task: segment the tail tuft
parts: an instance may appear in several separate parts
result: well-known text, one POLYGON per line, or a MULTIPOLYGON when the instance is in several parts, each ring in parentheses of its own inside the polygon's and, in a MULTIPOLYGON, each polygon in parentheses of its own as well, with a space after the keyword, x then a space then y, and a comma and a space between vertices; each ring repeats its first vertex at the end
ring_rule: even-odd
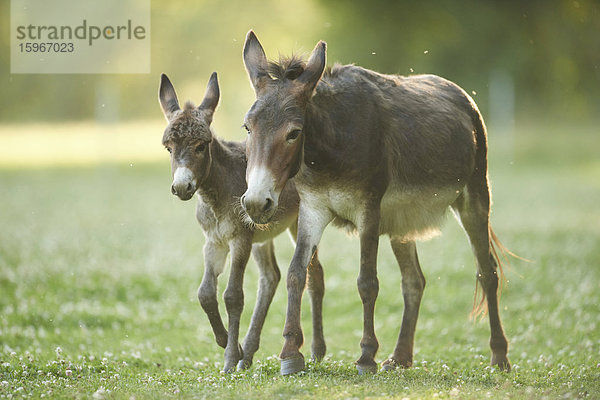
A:
MULTIPOLYGON (((491 253, 500 271, 498 290, 498 296, 500 299, 503 288, 507 285, 508 281, 505 275, 503 267, 505 263, 509 268, 510 266, 509 256, 518 259, 529 262, 531 261, 517 255, 509 250, 504 246, 490 226, 489 231, 491 253)), ((476 280, 476 287, 474 295, 473 306, 470 316, 471 319, 484 318, 488 310, 485 293, 478 280, 476 280)))

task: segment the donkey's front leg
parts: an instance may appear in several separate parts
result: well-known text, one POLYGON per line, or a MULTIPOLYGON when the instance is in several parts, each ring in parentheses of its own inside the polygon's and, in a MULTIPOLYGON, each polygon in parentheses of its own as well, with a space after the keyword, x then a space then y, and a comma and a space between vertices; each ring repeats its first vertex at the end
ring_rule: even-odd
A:
MULTIPOLYGON (((323 332, 323 318, 322 311, 324 292, 324 281, 323 268, 318 257, 318 249, 314 254, 307 270, 307 286, 311 302, 311 309, 313 329, 312 348, 312 359, 316 361, 321 361, 325 355, 326 351, 326 345, 323 332)), ((290 227, 290 233, 295 243, 297 242, 298 224, 296 220, 296 223, 290 227)))
POLYGON ((326 351, 326 345, 323 330, 323 299, 325 290, 323 268, 318 258, 318 250, 316 250, 308 269, 307 285, 311 301, 311 310, 313 327, 312 350, 312 358, 316 361, 320 361, 324 358, 326 351))
POLYGON ((224 299, 228 315, 228 334, 227 345, 225 351, 225 360, 223 372, 233 372, 243 355, 241 347, 239 344, 239 325, 244 303, 243 284, 244 273, 250 254, 252 246, 251 241, 251 237, 243 235, 230 242, 231 260, 231 269, 228 284, 224 294, 224 299))
POLYGON ((227 331, 225 328, 218 309, 217 292, 217 282, 218 276, 222 273, 228 252, 227 246, 221 246, 209 240, 205 244, 204 249, 205 269, 203 279, 198 291, 198 299, 203 309, 207 315, 218 345, 225 348, 227 344, 227 331))
POLYGON ((303 343, 303 335, 301 325, 301 301, 303 292, 306 285, 307 268, 316 250, 324 229, 334 217, 328 210, 312 209, 301 203, 299 213, 297 242, 295 252, 288 273, 287 279, 288 303, 285 326, 283 331, 284 345, 280 354, 281 366, 280 374, 285 375, 292 374, 304 370, 304 358, 299 350, 303 343))
POLYGON ((379 346, 374 329, 374 312, 375 304, 379 289, 379 284, 377 276, 377 256, 379 237, 379 229, 380 213, 379 204, 366 207, 365 213, 359 228, 360 238, 360 270, 357 282, 359 292, 363 305, 363 313, 364 317, 363 326, 363 336, 360 343, 362 353, 360 358, 356 362, 356 366, 359 374, 372 373, 377 372, 377 364, 374 359, 379 346))
POLYGON ((259 346, 261 333, 267 313, 280 280, 280 272, 275 258, 273 242, 272 240, 262 244, 254 244, 252 248, 252 254, 259 268, 259 287, 256 302, 248 331, 243 343, 243 359, 238 362, 237 370, 247 369, 252 363, 253 357, 259 346))

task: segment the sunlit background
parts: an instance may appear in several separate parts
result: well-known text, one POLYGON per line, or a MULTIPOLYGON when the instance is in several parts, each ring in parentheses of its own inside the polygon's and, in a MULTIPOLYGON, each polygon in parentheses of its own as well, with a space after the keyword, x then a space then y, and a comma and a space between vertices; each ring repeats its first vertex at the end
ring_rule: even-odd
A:
MULTIPOLYGON (((160 135, 165 125, 156 98, 160 72, 168 73, 181 99, 200 101, 211 71, 219 72, 222 96, 213 127, 219 136, 241 140, 245 136, 239 126, 254 97, 241 61, 242 46, 248 29, 254 29, 270 58, 297 53, 308 53, 320 38, 328 42, 328 62, 355 63, 381 72, 405 74, 434 73, 455 81, 474 97, 491 129, 490 135, 514 135, 523 124, 545 128, 559 123, 574 134, 582 127, 593 125, 600 111, 600 7, 596 1, 582 0, 510 2, 490 1, 367 1, 313 0, 292 2, 269 0, 194 1, 182 2, 152 0, 151 43, 151 73, 135 75, 9 75, 8 24, 4 24, 1 40, 2 92, 0 99, 0 165, 5 167, 79 163, 151 161, 165 156, 160 145, 160 135)), ((9 14, 9 1, 0 5, 5 21, 9 14)))
MULTIPOLYGON (((142 398, 164 398, 180 392, 187 397, 228 398, 241 393, 255 394, 249 398, 300 397, 309 386, 316 398, 433 397, 483 398, 552 398, 599 397, 600 317, 600 2, 591 0, 469 1, 301 0, 152 1, 151 74, 87 75, 83 74, 25 75, 9 74, 9 0, 0 1, 0 311, 0 396, 103 398, 98 388, 142 398), (463 87, 477 101, 489 129, 489 161, 494 203, 491 219, 495 231, 510 250, 534 262, 515 260, 504 268, 509 282, 501 298, 503 323, 509 338, 514 374, 498 375, 489 370, 488 324, 468 322, 475 284, 475 261, 461 227, 449 218, 441 237, 417 245, 427 283, 415 342, 415 370, 356 381, 353 363, 359 353, 362 309, 356 287, 359 259, 359 240, 328 227, 318 250, 325 272, 324 330, 329 347, 325 364, 296 380, 280 380, 276 355, 280 352, 287 294, 282 280, 266 320, 256 366, 239 381, 227 380, 217 391, 201 379, 212 376, 220 383, 223 352, 216 344, 196 295, 203 274, 203 235, 194 217, 195 201, 182 202, 171 194, 170 158, 160 142, 166 124, 157 100, 160 73, 168 73, 181 101, 201 102, 210 73, 218 71, 222 98, 212 126, 219 137, 244 141, 243 117, 255 98, 240 57, 245 37, 250 28, 256 32, 270 58, 311 51, 319 39, 328 42, 328 63, 353 63, 385 73, 442 75, 463 87), (61 366, 65 362, 79 369, 69 380, 61 366)), ((386 238, 382 238, 377 261, 381 287, 376 310, 376 329, 381 345, 378 362, 389 355, 397 338, 402 310, 401 274, 386 238)), ((242 333, 246 332, 256 295, 257 270, 252 259, 246 271, 242 333)), ((294 249, 285 234, 275 239, 276 254, 284 278, 294 249)), ((302 318, 307 337, 304 354, 309 357, 310 307, 305 295, 302 318)), ((220 300, 229 270, 219 281, 220 300)))

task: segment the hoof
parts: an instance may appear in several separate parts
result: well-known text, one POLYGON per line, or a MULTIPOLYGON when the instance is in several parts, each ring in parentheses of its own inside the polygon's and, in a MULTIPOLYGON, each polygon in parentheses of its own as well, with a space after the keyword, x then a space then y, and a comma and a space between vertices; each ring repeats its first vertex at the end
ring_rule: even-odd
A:
POLYGON ((511 371, 511 367, 510 363, 506 357, 502 360, 492 359, 491 366, 494 367, 498 368, 498 370, 505 372, 509 372, 511 371))
POLYGON ((238 344, 237 354, 234 352, 226 348, 225 353, 225 358, 224 367, 222 372, 227 373, 231 373, 236 371, 236 367, 243 358, 244 354, 241 345, 238 344))
POLYGON ((242 371, 247 369, 252 365, 252 361, 240 360, 237 365, 237 371, 242 371))
POLYGON ((228 365, 226 362, 226 364, 221 372, 227 374, 235 372, 235 365, 228 365))
POLYGON ((304 358, 300 353, 300 355, 293 357, 280 360, 280 375, 288 375, 296 373, 302 371, 305 367, 305 363, 304 358))
POLYGON ((383 362, 381 366, 381 370, 382 372, 387 371, 391 371, 395 370, 398 366, 398 364, 394 359, 390 358, 389 359, 383 362))
POLYGON ((326 352, 326 347, 324 343, 324 342, 321 344, 314 344, 312 347, 312 353, 311 358, 314 362, 318 362, 322 361, 325 356, 326 352))
POLYGON ((359 375, 368 375, 377 373, 378 369, 378 365, 374 363, 373 365, 364 365, 356 364, 356 367, 359 375))
POLYGON ((511 366, 509 361, 506 355, 506 353, 497 355, 496 356, 493 352, 492 355, 490 363, 491 366, 494 367, 498 368, 498 370, 506 372, 510 372, 511 370, 511 366))

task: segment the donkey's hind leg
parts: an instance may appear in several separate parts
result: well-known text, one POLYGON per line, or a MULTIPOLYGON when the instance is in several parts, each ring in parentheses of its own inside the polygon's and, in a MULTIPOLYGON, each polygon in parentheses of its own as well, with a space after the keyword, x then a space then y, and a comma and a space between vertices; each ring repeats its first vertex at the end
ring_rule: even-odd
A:
POLYGON ((243 357, 236 366, 239 371, 247 368, 252 365, 253 357, 259 347, 260 341, 260 337, 267 313, 281 277, 280 272, 275 256, 273 242, 269 241, 262 244, 254 244, 252 248, 252 254, 255 260, 259 270, 259 285, 256 302, 248 331, 243 343, 243 357))
POLYGON ((491 359, 491 366, 497 366, 500 370, 510 371, 511 367, 507 356, 508 350, 508 345, 499 316, 498 289, 499 280, 497 272, 498 265, 494 256, 490 236, 489 216, 490 212, 490 195, 486 177, 478 182, 473 178, 464 191, 455 202, 452 207, 458 215, 468 236, 477 261, 477 278, 482 287, 487 303, 491 333, 490 344, 492 354, 491 359))
POLYGON ((404 310, 401 328, 397 344, 392 357, 382 363, 382 370, 391 370, 399 366, 406 368, 411 367, 413 362, 413 351, 414 337, 419 311, 421 300, 425 285, 425 280, 420 267, 416 249, 416 245, 414 241, 404 242, 398 237, 392 237, 390 241, 394 253, 401 270, 402 278, 402 287, 404 302, 404 310))

